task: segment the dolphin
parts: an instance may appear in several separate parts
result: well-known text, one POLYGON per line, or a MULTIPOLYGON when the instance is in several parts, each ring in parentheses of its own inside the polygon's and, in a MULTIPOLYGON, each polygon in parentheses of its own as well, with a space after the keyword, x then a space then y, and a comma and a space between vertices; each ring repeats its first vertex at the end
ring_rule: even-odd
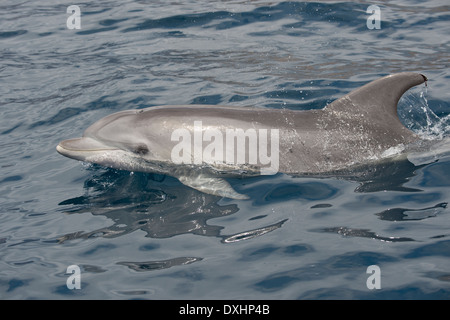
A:
POLYGON ((427 77, 419 73, 405 72, 386 76, 373 81, 336 100, 322 109, 299 110, 203 105, 158 106, 114 113, 99 120, 86 129, 81 137, 60 142, 56 148, 59 153, 70 158, 122 170, 159 173, 177 178, 184 184, 205 193, 243 200, 249 197, 235 191, 224 178, 254 176, 279 172, 294 175, 333 175, 352 174, 365 165, 390 159, 405 153, 406 146, 422 140, 419 136, 405 127, 398 118, 397 105, 401 96, 409 89, 427 81, 427 77))

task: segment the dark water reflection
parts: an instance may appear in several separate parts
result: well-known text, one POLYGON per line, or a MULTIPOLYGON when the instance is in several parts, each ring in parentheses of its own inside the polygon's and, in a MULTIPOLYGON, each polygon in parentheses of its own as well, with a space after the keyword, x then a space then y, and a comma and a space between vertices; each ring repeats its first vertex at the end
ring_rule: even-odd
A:
POLYGON ((79 232, 65 235, 59 240, 62 242, 70 239, 95 237, 99 236, 106 237, 117 237, 139 230, 145 231, 148 237, 157 238, 165 238, 187 233, 209 236, 219 236, 222 227, 206 224, 209 219, 225 216, 235 213, 239 210, 236 204, 225 205, 221 206, 216 203, 222 198, 213 195, 205 194, 190 188, 180 188, 179 184, 171 178, 156 175, 140 173, 134 173, 112 170, 102 171, 85 181, 84 186, 86 191, 85 195, 65 200, 59 205, 71 205, 67 213, 80 213, 89 212, 95 215, 102 215, 114 221, 114 225, 89 232, 79 232))
MULTIPOLYGON (((223 204, 218 203, 222 198, 217 196, 206 194, 182 185, 174 178, 156 174, 134 173, 104 168, 91 164, 88 168, 94 174, 84 182, 85 195, 64 200, 59 205, 64 207, 64 212, 71 214, 88 212, 94 215, 102 215, 113 221, 113 225, 89 232, 81 231, 63 235, 58 239, 61 243, 72 239, 100 237, 112 238, 128 234, 137 230, 143 230, 149 238, 166 238, 184 234, 192 234, 205 236, 220 237, 223 243, 229 243, 246 240, 260 236, 282 227, 287 218, 273 224, 228 235, 221 234, 223 226, 208 224, 208 220, 234 214, 239 211, 239 203, 223 204)), ((259 181, 258 187, 248 189, 253 208, 292 200, 301 202, 322 201, 336 197, 339 193, 338 189, 323 179, 296 179, 281 182, 274 178, 260 178, 241 180, 247 182, 259 181)), ((360 183, 354 192, 363 193, 390 190, 409 192, 420 192, 420 189, 404 187, 403 183, 407 182, 420 168, 407 161, 398 161, 364 168, 366 172, 355 172, 355 176, 349 175, 342 178, 360 183)), ((446 203, 441 203, 431 208, 409 210, 400 208, 394 208, 376 214, 383 220, 392 221, 426 218, 435 215, 436 211, 446 207, 446 203)), ((368 229, 353 229, 349 227, 337 226, 320 229, 320 232, 333 233, 348 236, 366 237, 386 241, 413 241, 409 238, 391 238, 378 235, 368 229)), ((330 203, 315 204, 311 209, 324 209, 332 207, 330 203)), ((257 220, 258 216, 251 219, 257 220)))

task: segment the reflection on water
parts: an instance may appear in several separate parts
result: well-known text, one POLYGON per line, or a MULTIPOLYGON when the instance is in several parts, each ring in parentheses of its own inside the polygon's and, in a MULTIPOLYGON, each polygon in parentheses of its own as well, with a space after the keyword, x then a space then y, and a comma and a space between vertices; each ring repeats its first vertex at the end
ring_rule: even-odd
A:
MULTIPOLYGON (((255 287, 265 292, 273 292, 282 290, 293 285, 308 281, 321 280, 347 272, 358 266, 366 266, 372 264, 378 264, 382 262, 390 262, 398 260, 397 258, 380 253, 368 252, 352 252, 331 257, 306 266, 296 267, 289 270, 269 275, 269 276, 259 282, 255 283, 255 287)), ((317 299, 324 298, 323 296, 316 296, 312 299, 317 299)), ((300 297, 303 299, 306 297, 300 297)), ((343 297, 338 298, 342 299, 343 297)))
POLYGON ((363 193, 383 191, 395 191, 414 192, 421 191, 420 189, 404 186, 416 173, 419 169, 425 166, 425 164, 417 166, 405 159, 403 160, 391 160, 380 162, 376 164, 366 165, 361 167, 340 172, 336 175, 348 180, 358 182, 359 186, 354 191, 363 193))
POLYGON ((194 262, 202 260, 202 258, 188 257, 180 257, 161 261, 133 262, 117 262, 118 265, 123 265, 128 267, 133 270, 140 272, 145 271, 150 271, 169 268, 173 266, 189 264, 194 262))
POLYGON ((84 186, 86 191, 85 195, 63 201, 59 205, 73 205, 66 213, 77 213, 90 212, 95 215, 103 215, 115 223, 111 226, 89 232, 79 232, 65 235, 60 238, 61 242, 71 239, 97 237, 115 237, 127 234, 137 230, 145 231, 148 237, 157 238, 164 238, 186 233, 210 236, 219 236, 222 227, 207 224, 207 220, 232 214, 238 211, 237 205, 233 204, 221 206, 216 203, 222 198, 216 196, 205 194, 190 188, 181 188, 172 178, 156 175, 140 173, 131 173, 109 169, 86 180, 84 186))
POLYGON ((333 227, 329 228, 325 228, 318 231, 323 232, 336 233, 343 236, 353 237, 357 237, 370 238, 383 241, 392 242, 397 242, 414 241, 414 239, 405 237, 391 237, 381 236, 367 229, 356 229, 345 227, 333 227))
MULTIPOLYGON (((85 195, 63 201, 58 205, 72 205, 71 209, 64 211, 71 214, 89 212, 95 215, 102 215, 114 221, 114 225, 88 232, 80 231, 64 235, 58 239, 60 243, 72 239, 100 237, 118 237, 139 230, 145 231, 148 237, 157 238, 165 238, 187 233, 206 236, 222 237, 222 243, 228 243, 250 239, 265 234, 281 227, 285 220, 265 227, 245 231, 231 235, 221 235, 220 231, 224 227, 207 224, 209 219, 230 215, 239 211, 237 204, 221 205, 217 204, 221 197, 203 193, 191 188, 181 186, 174 179, 160 175, 137 173, 131 173, 109 169, 86 180, 84 186, 86 190, 85 195)), ((178 261, 166 262, 151 262, 157 265, 149 269, 156 269, 160 266, 170 266, 177 263, 187 263, 178 261)), ((150 265, 150 262, 141 264, 150 265)), ((189 263, 191 258, 186 258, 189 263)))
POLYGON ((402 221, 417 220, 421 220, 436 216, 440 213, 446 208, 448 203, 443 202, 431 207, 420 209, 393 208, 377 213, 381 220, 392 221, 402 221))
POLYGON ((281 227, 286 220, 282 221, 272 225, 261 228, 256 229, 238 233, 230 236, 224 236, 222 242, 226 243, 230 243, 239 241, 246 240, 262 235, 277 229, 281 227))
MULTIPOLYGON (((220 197, 203 193, 181 185, 176 179, 157 174, 137 173, 102 168, 96 165, 88 165, 87 169, 95 173, 84 182, 85 194, 59 203, 62 206, 70 206, 63 211, 70 214, 89 212, 94 215, 102 215, 113 221, 113 225, 89 232, 81 231, 63 235, 58 239, 60 243, 74 239, 100 237, 116 237, 128 234, 136 230, 145 231, 148 238, 166 238, 187 233, 206 236, 221 237, 223 244, 252 239, 282 227, 287 218, 273 224, 228 235, 221 234, 222 226, 208 224, 208 220, 237 213, 239 208, 237 203, 219 205, 220 197)), ((315 180, 298 178, 291 181, 263 180, 264 188, 257 187, 249 192, 254 207, 292 200, 297 201, 319 201, 329 199, 338 194, 338 189, 320 179, 315 180), (268 190, 263 194, 255 194, 263 189, 268 190)), ((408 161, 392 161, 365 168, 365 173, 358 172, 356 178, 350 175, 343 178, 361 183, 354 192, 373 192, 382 190, 411 191, 421 192, 419 189, 404 187, 403 183, 407 182, 419 168, 408 161)), ((381 219, 391 221, 411 219, 420 219, 435 215, 437 211, 446 207, 446 203, 440 203, 434 207, 414 210, 395 208, 378 213, 381 219)), ((330 232, 348 236, 366 237, 386 241, 413 241, 409 238, 396 238, 378 235, 371 231, 340 226, 318 230, 322 232, 330 232)), ((141 262, 145 269, 156 269, 162 266, 170 266, 174 264, 196 262, 196 258, 184 257, 174 261, 141 262)), ((312 208, 330 208, 331 204, 324 203, 313 206, 312 208)))
MULTIPOLYGON (((389 221, 411 221, 422 220, 437 216, 439 214, 445 209, 447 208, 448 203, 445 202, 439 203, 434 206, 430 207, 416 209, 396 208, 391 208, 375 214, 377 216, 382 220, 389 221)), ((401 242, 416 241, 415 239, 408 237, 397 237, 380 235, 368 229, 353 228, 342 226, 336 227, 329 227, 312 230, 310 230, 315 232, 334 233, 347 237, 355 237, 368 238, 388 242, 401 242)))
POLYGON ((402 184, 404 184, 415 175, 417 170, 424 166, 416 166, 407 160, 402 161, 396 161, 388 162, 372 167, 367 175, 357 180, 362 184, 354 191, 359 192, 372 192, 389 190, 390 191, 403 191, 407 192, 422 191, 416 188, 406 187, 402 184))

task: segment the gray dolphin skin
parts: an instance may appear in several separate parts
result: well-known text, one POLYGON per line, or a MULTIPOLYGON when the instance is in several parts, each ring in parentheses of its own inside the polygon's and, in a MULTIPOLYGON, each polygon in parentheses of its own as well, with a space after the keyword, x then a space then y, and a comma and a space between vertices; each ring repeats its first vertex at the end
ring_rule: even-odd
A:
POLYGON ((400 98, 411 87, 424 83, 427 79, 423 74, 406 72, 386 76, 369 83, 336 100, 322 109, 298 111, 294 110, 204 105, 159 106, 118 112, 104 117, 86 129, 82 137, 61 141, 57 147, 59 153, 73 159, 94 163, 121 170, 162 173, 179 179, 183 184, 206 193, 237 199, 248 198, 233 189, 224 178, 251 176, 280 172, 295 175, 333 175, 343 171, 351 172, 352 168, 396 157, 404 153, 405 146, 420 141, 420 137, 403 126, 397 115, 397 105, 400 98))

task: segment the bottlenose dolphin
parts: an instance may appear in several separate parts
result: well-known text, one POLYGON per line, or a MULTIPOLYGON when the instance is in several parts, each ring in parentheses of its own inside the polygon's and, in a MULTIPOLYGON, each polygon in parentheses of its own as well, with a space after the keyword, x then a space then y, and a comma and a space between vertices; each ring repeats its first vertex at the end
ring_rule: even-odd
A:
POLYGON ((343 172, 353 173, 352 169, 404 153, 405 147, 420 140, 419 136, 403 126, 397 115, 397 105, 400 98, 411 87, 424 83, 427 79, 423 74, 406 72, 386 76, 369 83, 336 100, 322 109, 300 111, 262 108, 200 105, 158 106, 142 109, 121 111, 104 117, 86 129, 82 137, 61 141, 57 147, 58 153, 71 158, 123 170, 161 173, 178 178, 183 184, 206 193, 244 200, 247 196, 238 193, 222 178, 230 176, 249 176, 279 172, 295 175, 339 175, 343 172))

